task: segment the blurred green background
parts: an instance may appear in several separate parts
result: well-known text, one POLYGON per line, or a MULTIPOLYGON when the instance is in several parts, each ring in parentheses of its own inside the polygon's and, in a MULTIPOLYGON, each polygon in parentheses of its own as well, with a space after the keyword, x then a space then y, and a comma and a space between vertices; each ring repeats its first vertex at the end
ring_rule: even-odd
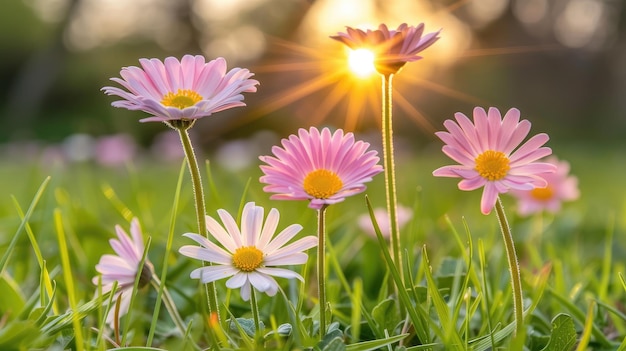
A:
POLYGON ((330 125, 354 131, 375 134, 379 123, 379 83, 376 77, 341 86, 345 79, 332 74, 341 68, 345 53, 341 44, 328 38, 348 26, 372 28, 383 22, 394 27, 403 22, 414 25, 425 22, 427 32, 442 29, 441 40, 423 53, 424 60, 408 64, 395 80, 395 133, 421 146, 440 145, 432 133, 442 128, 441 123, 458 111, 470 114, 474 106, 518 107, 533 124, 533 132, 548 132, 554 143, 620 143, 626 130, 626 56, 625 19, 626 7, 622 1, 602 0, 175 0, 3 0, 0 5, 0 121, 0 142, 8 144, 38 139, 39 143, 60 143, 78 132, 95 137, 120 133, 130 133, 141 146, 149 146, 166 127, 157 123, 141 124, 137 122, 144 114, 109 107, 113 99, 98 91, 125 66, 138 65, 138 58, 203 54, 209 59, 223 55, 230 65, 249 68, 261 83, 258 93, 246 95, 248 107, 222 112, 196 125, 197 141, 207 148, 217 147, 227 140, 250 137, 260 130, 273 130, 279 138, 311 125, 330 125), (369 89, 367 94, 353 95, 355 85, 369 89))

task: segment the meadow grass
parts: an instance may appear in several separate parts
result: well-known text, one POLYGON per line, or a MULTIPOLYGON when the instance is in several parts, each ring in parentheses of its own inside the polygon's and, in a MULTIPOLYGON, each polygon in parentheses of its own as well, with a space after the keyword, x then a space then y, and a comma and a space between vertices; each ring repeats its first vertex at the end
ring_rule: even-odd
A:
MULTIPOLYGON (((384 180, 378 175, 364 194, 351 197, 327 209, 327 298, 333 310, 327 335, 319 336, 314 250, 310 250, 308 264, 294 268, 306 279, 304 285, 296 280, 279 280, 282 289, 273 297, 257 293, 263 340, 257 340, 249 303, 242 301, 237 291, 229 291, 221 280, 216 283, 220 304, 227 312, 218 329, 209 315, 204 287, 188 275, 199 263, 178 254, 178 248, 191 242, 180 234, 197 231, 191 185, 182 165, 144 161, 119 169, 102 168, 92 164, 72 164, 61 167, 44 167, 34 162, 8 160, 0 165, 0 341, 0 350, 52 349, 59 350, 150 349, 180 350, 213 349, 217 340, 220 349, 421 350, 626 350, 626 313, 623 308, 626 287, 623 236, 626 185, 619 181, 626 167, 624 150, 606 147, 552 146, 555 153, 572 164, 572 172, 579 178, 582 197, 555 215, 545 214, 524 218, 516 216, 514 198, 503 196, 520 259, 525 299, 525 337, 513 344, 513 311, 506 257, 495 215, 483 216, 479 210, 480 192, 459 192, 454 180, 433 178, 431 171, 447 162, 437 150, 428 148, 412 152, 411 157, 397 157, 398 202, 413 209, 413 219, 401 229, 402 270, 392 264, 385 240, 367 235, 356 224, 356 217, 368 213, 368 200, 372 207, 385 207, 384 180), (103 254, 113 252, 107 241, 113 237, 115 224, 126 227, 132 217, 138 217, 150 244, 147 253, 176 306, 160 307, 163 292, 149 287, 137 290, 130 313, 122 319, 120 341, 103 322, 110 296, 99 294, 91 279, 96 275, 95 266, 103 254), (167 309, 174 308, 185 324, 185 334, 173 321, 167 309), (403 281, 410 282, 396 293, 396 287, 403 281)), ((271 201, 257 180, 261 174, 256 164, 235 173, 208 162, 203 164, 207 214, 213 216, 220 207, 236 214, 248 200, 266 208, 276 207, 281 213, 279 230, 294 222, 304 226, 300 236, 316 234, 316 213, 303 202, 271 201)))

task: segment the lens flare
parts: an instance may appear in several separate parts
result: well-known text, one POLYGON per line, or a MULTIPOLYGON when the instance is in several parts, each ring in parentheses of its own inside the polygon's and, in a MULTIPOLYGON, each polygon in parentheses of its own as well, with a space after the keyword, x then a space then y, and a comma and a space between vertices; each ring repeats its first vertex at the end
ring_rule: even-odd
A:
POLYGON ((367 49, 360 48, 362 49, 350 50, 348 58, 348 63, 350 68, 353 73, 360 77, 368 77, 376 72, 374 65, 374 60, 375 56, 373 52, 367 49))

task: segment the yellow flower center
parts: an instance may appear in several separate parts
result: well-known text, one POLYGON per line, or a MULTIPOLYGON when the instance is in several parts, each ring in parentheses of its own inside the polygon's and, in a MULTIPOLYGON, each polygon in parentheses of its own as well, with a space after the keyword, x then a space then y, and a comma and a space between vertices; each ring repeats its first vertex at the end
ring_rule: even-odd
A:
POLYGON ((186 89, 177 89, 179 90, 175 93, 170 92, 165 95, 160 103, 166 106, 175 107, 182 110, 183 109, 194 105, 203 99, 201 95, 196 92, 192 90, 186 89))
POLYGON ((319 169, 309 173, 305 178, 303 183, 303 187, 306 193, 318 199, 326 199, 337 193, 342 188, 343 184, 342 180, 334 172, 323 169, 319 169))
POLYGON ((260 267, 263 261, 263 252, 258 249, 254 246, 249 246, 245 247, 241 247, 236 250, 232 257, 233 261, 233 265, 238 269, 245 272, 251 272, 260 267))
POLYGON ((550 200, 553 196, 554 193, 552 188, 548 186, 547 187, 541 188, 534 188, 531 192, 531 196, 537 200, 541 201, 545 201, 550 200))
POLYGON ((493 181, 502 179, 506 176, 508 171, 510 170, 509 159, 504 153, 499 151, 487 150, 474 159, 476 164, 475 168, 479 175, 488 180, 493 181))

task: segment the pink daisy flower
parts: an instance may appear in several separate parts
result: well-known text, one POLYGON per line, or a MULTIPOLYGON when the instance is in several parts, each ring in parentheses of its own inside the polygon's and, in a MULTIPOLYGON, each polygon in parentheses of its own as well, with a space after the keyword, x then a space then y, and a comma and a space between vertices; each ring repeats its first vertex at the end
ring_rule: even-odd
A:
MULTIPOLYGON (((115 226, 117 238, 109 241, 111 246, 117 255, 106 254, 102 256, 99 262, 96 266, 96 270, 101 274, 102 289, 103 293, 110 292, 115 281, 119 282, 112 301, 117 302, 119 297, 120 308, 119 317, 125 315, 128 311, 131 298, 131 292, 134 286, 136 274, 141 262, 144 252, 144 245, 141 228, 138 219, 134 218, 131 222, 130 228, 131 236, 128 235, 120 225, 115 226)), ((139 288, 148 284, 152 278, 153 272, 153 264, 146 258, 143 268, 140 275, 139 288)), ((110 326, 114 321, 114 308, 110 308, 106 321, 110 326)), ((99 277, 93 277, 92 282, 98 286, 99 277)))
MULTIPOLYGON (((374 214, 375 218, 383 237, 388 238, 390 237, 390 225, 388 212, 386 208, 374 208, 374 214)), ((376 234, 369 213, 361 215, 358 219, 358 226, 366 233, 376 239, 376 234)), ((403 206, 398 206, 397 211, 398 229, 402 228, 412 218, 413 214, 411 208, 403 206)))
POLYGON ((279 286, 273 277, 280 277, 290 279, 296 278, 303 281, 302 277, 293 271, 275 266, 296 265, 307 263, 308 255, 302 251, 315 247, 317 243, 317 238, 313 236, 304 237, 284 247, 284 245, 303 229, 301 225, 293 224, 284 229, 274 238, 279 219, 279 212, 275 209, 271 209, 264 223, 264 209, 249 201, 244 207, 241 220, 241 230, 237 225, 235 219, 225 210, 219 209, 218 214, 223 224, 207 215, 207 228, 209 233, 220 243, 222 248, 200 235, 193 233, 187 233, 183 235, 199 243, 201 247, 188 245, 181 247, 179 252, 185 256, 215 264, 196 269, 190 273, 191 278, 199 279, 204 283, 212 282, 220 279, 227 278, 226 285, 229 289, 241 288, 241 296, 244 301, 249 300, 252 287, 271 296, 276 295, 279 286))
POLYGON ((133 160, 138 153, 138 145, 130 134, 116 134, 100 137, 95 144, 94 157, 97 163, 103 166, 111 167, 124 166, 133 160))
POLYGON ((304 129, 299 129, 298 134, 282 140, 282 148, 277 146, 272 147, 272 151, 275 156, 261 156, 260 160, 268 164, 259 166, 264 174, 259 180, 266 185, 263 190, 270 193, 275 193, 270 199, 287 200, 310 200, 309 207, 315 209, 319 209, 327 205, 341 202, 348 196, 363 192, 366 188, 365 183, 371 181, 373 176, 381 172, 383 168, 378 164, 379 158, 375 150, 367 151, 370 143, 355 141, 353 133, 344 134, 341 128, 332 134, 328 128, 323 128, 321 132, 316 127, 311 127, 308 131, 304 129))
POLYGON ((377 30, 364 30, 347 27, 346 33, 340 33, 330 38, 340 41, 352 49, 366 48, 372 50, 375 54, 375 59, 374 63, 378 72, 382 74, 394 74, 408 62, 416 61, 423 58, 417 54, 429 47, 439 39, 440 30, 436 32, 432 32, 424 35, 424 24, 422 23, 416 26, 408 26, 405 22, 396 29, 388 29, 387 24, 380 24, 377 30))
POLYGON ((235 68, 227 72, 226 61, 222 58, 218 58, 207 63, 204 57, 199 55, 185 55, 180 61, 175 57, 167 57, 163 62, 157 59, 140 59, 141 68, 133 66, 123 68, 120 73, 122 78, 111 78, 111 80, 121 85, 124 89, 113 87, 102 87, 106 95, 115 95, 123 99, 112 103, 112 106, 134 110, 141 110, 153 116, 139 120, 144 123, 152 121, 163 122, 178 120, 195 120, 229 108, 244 106, 242 92, 256 92, 259 82, 249 78, 254 75, 247 69, 235 68))
POLYGON ((557 170, 553 164, 534 161, 551 154, 551 149, 543 146, 549 139, 547 134, 541 133, 534 136, 517 149, 519 145, 529 133, 531 123, 527 120, 520 121, 520 110, 513 108, 508 111, 502 119, 499 109, 490 107, 488 113, 482 108, 476 107, 473 112, 474 124, 462 113, 455 113, 456 122, 447 119, 444 124, 448 131, 435 133, 445 144, 442 149, 445 154, 460 164, 441 167, 433 172, 434 176, 463 178, 458 185, 459 189, 468 191, 484 187, 481 202, 481 212, 488 215, 493 208, 500 193, 505 193, 510 189, 531 190, 537 187, 544 187, 548 184, 542 175, 557 170))
POLYGON ((568 162, 558 160, 555 156, 549 157, 544 161, 556 165, 556 172, 552 173, 540 174, 547 182, 547 186, 537 188, 530 190, 512 190, 511 194, 518 199, 518 212, 523 216, 539 212, 545 210, 552 213, 556 213, 560 210, 562 202, 576 200, 579 196, 578 181, 576 177, 569 175, 570 167, 568 162))

